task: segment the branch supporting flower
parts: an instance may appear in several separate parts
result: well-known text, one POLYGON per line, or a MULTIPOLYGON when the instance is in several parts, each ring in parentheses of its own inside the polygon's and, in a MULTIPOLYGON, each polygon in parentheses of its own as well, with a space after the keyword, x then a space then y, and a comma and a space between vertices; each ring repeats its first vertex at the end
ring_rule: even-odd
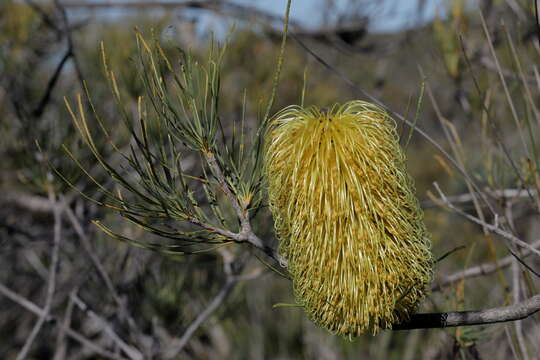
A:
MULTIPOLYGON (((253 232, 249 217, 249 213, 248 209, 249 203, 244 201, 240 201, 238 197, 232 190, 228 184, 221 168, 213 153, 209 152, 205 152, 205 158, 215 177, 219 184, 222 191, 226 196, 236 213, 241 225, 241 229, 239 233, 234 233, 217 229, 214 230, 238 243, 246 242, 265 253, 267 255, 277 261, 281 266, 286 267, 288 261, 278 254, 276 250, 264 244, 264 242, 253 232)), ((199 225, 204 226, 204 224, 199 225)))
POLYGON ((409 321, 393 326, 393 330, 409 330, 414 329, 437 328, 478 325, 482 325, 521 320, 526 318, 540 311, 540 295, 536 295, 526 300, 509 306, 481 310, 469 311, 460 311, 437 313, 416 314, 412 315, 409 321))

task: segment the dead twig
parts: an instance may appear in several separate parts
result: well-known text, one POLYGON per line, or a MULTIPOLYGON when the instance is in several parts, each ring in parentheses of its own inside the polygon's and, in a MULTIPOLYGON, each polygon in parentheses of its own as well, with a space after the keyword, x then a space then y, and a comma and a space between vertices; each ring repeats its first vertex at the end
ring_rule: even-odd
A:
POLYGON ((97 354, 106 358, 117 360, 126 360, 125 358, 110 352, 102 348, 86 338, 81 334, 66 326, 65 324, 49 314, 46 314, 45 311, 27 299, 16 293, 0 283, 0 293, 17 304, 36 315, 44 318, 48 321, 56 324, 65 331, 68 336, 85 346, 97 354))
POLYGON ((441 190, 435 181, 434 186, 439 194, 440 198, 444 205, 458 214, 479 225, 490 231, 499 235, 510 242, 528 250, 537 255, 540 256, 540 251, 534 247, 530 244, 518 238, 514 235, 504 230, 499 227, 497 214, 495 214, 495 224, 490 224, 478 218, 467 213, 456 207, 449 201, 441 190))
POLYGON ((66 333, 65 329, 70 327, 71 320, 73 313, 74 303, 72 299, 70 298, 67 305, 65 312, 64 319, 60 328, 57 335, 56 343, 56 347, 54 356, 53 360, 61 360, 65 359, 66 355, 67 348, 66 333))
POLYGON ((102 329, 109 337, 130 359, 135 360, 143 360, 143 355, 139 350, 128 344, 115 332, 111 324, 110 324, 87 306, 75 293, 72 293, 70 297, 78 308, 94 320, 100 325, 102 329))
POLYGON ((51 251, 51 260, 47 282, 46 296, 43 311, 22 348, 17 356, 17 360, 21 360, 26 358, 30 350, 32 345, 40 331, 48 316, 50 311, 56 287, 56 278, 59 260, 59 249, 61 240, 62 220, 62 209, 57 204, 56 196, 51 187, 49 188, 49 200, 53 209, 54 223, 54 230, 53 245, 51 251))
MULTIPOLYGON (((506 199, 525 198, 529 198, 530 194, 536 196, 537 191, 534 189, 503 189, 499 190, 486 190, 485 192, 488 196, 498 200, 506 199)), ((470 203, 474 198, 471 193, 463 193, 463 194, 448 196, 446 197, 448 201, 454 204, 463 204, 470 203)), ((431 200, 427 200, 422 202, 422 207, 434 207, 438 205, 431 200)))
POLYGON ((72 29, 69 24, 69 22, 65 8, 59 0, 54 0, 54 4, 60 12, 62 17, 63 26, 63 30, 65 34, 67 42, 68 49, 68 53, 69 53, 74 66, 77 77, 81 87, 81 89, 84 89, 84 78, 77 56, 75 51, 72 33, 72 29))
MULTIPOLYGON (((493 263, 480 264, 444 277, 442 280, 438 281, 432 286, 431 291, 434 292, 439 291, 443 288, 454 284, 466 279, 488 275, 495 272, 500 269, 505 268, 511 265, 515 255, 509 255, 493 263)), ((529 256, 532 252, 526 248, 521 255, 523 257, 529 256)), ((540 247, 540 240, 539 240, 531 244, 532 247, 536 248, 540 247)))
POLYGON ((216 310, 223 302, 230 293, 239 280, 232 268, 232 265, 236 258, 226 249, 220 247, 219 251, 223 260, 223 267, 226 277, 226 281, 218 293, 208 305, 196 318, 189 326, 179 340, 171 348, 167 350, 163 357, 166 359, 173 359, 177 357, 187 344, 197 330, 216 310))
POLYGON ((204 311, 199 314, 186 330, 174 348, 169 350, 164 356, 165 359, 175 359, 178 355, 184 348, 197 330, 216 310, 223 302, 234 287, 237 282, 236 280, 227 280, 218 293, 207 306, 204 311))
POLYGON ((47 85, 45 92, 40 101, 37 107, 33 110, 32 115, 37 118, 40 118, 43 114, 48 104, 49 104, 52 93, 60 77, 61 73, 65 66, 67 62, 72 55, 71 49, 68 48, 64 55, 57 66, 47 85))
POLYGON ((75 214, 67 204, 65 204, 65 212, 67 217, 78 236, 83 246, 84 250, 90 259, 91 263, 96 269, 99 275, 105 284, 107 289, 113 298, 119 310, 121 319, 125 318, 130 328, 138 337, 142 337, 142 332, 138 327, 135 321, 117 291, 113 283, 100 260, 91 247, 90 241, 83 228, 79 220, 75 214))

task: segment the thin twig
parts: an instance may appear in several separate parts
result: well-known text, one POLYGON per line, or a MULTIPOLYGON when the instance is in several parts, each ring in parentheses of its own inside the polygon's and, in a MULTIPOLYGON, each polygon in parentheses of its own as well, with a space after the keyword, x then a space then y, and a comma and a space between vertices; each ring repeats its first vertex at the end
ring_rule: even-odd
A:
POLYGON ((66 331, 65 329, 70 327, 71 320, 73 312, 74 304, 73 300, 70 298, 67 305, 65 312, 64 319, 60 328, 57 335, 56 344, 55 354, 54 355, 53 360, 61 360, 65 359, 66 355, 67 346, 66 335, 66 331))
POLYGON ((177 357, 187 344, 197 330, 214 312, 223 302, 232 290, 239 280, 232 268, 232 265, 236 258, 226 249, 220 247, 219 251, 223 260, 223 269, 226 276, 226 281, 218 293, 209 304, 204 311, 199 314, 186 330, 178 342, 167 351, 164 355, 164 359, 173 359, 177 357))
POLYGON ((495 62, 506 97, 509 106, 518 131, 519 136, 523 146, 525 153, 528 157, 530 156, 528 148, 526 144, 525 138, 520 121, 509 91, 506 80, 503 75, 502 70, 495 51, 491 37, 489 32, 483 15, 480 10, 480 18, 490 51, 495 62))
POLYGON ((99 259, 91 248, 90 242, 80 223, 80 222, 72 210, 66 205, 65 211, 67 217, 78 236, 83 246, 83 248, 89 257, 92 263, 105 284, 108 290, 111 294, 118 307, 121 308, 123 307, 123 303, 110 278, 104 268, 99 259))
MULTIPOLYGON (((512 261, 511 270, 512 287, 511 291, 512 295, 512 303, 518 303, 521 299, 521 273, 518 259, 520 258, 514 253, 520 251, 514 243, 509 246, 507 246, 508 249, 514 257, 512 261)), ((523 360, 529 360, 528 354, 525 343, 521 321, 513 323, 516 336, 521 354, 523 360)), ((505 216, 511 231, 516 232, 514 217, 512 206, 513 201, 508 201, 504 203, 505 216)))
POLYGON ((66 326, 65 324, 49 314, 46 314, 45 311, 27 299, 16 293, 0 283, 0 293, 9 299, 27 310, 40 317, 44 317, 48 321, 56 324, 65 331, 67 335, 101 356, 111 359, 118 360, 126 360, 125 358, 110 352, 102 348, 86 338, 81 334, 66 326))
POLYGON ((482 226, 488 230, 497 234, 501 236, 505 239, 521 247, 529 250, 539 256, 540 256, 540 251, 529 244, 518 238, 514 235, 508 232, 503 230, 499 227, 498 223, 494 224, 490 224, 478 218, 467 213, 456 207, 450 202, 448 201, 446 197, 442 192, 437 183, 435 181, 434 185, 440 196, 443 203, 450 209, 454 211, 460 215, 477 224, 482 226))
POLYGON ((68 48, 64 55, 57 66, 47 85, 45 92, 40 101, 38 105, 32 113, 34 117, 38 118, 41 117, 50 101, 51 96, 54 89, 60 77, 62 71, 65 65, 71 56, 72 56, 71 49, 68 48))
POLYGON ((21 360, 26 358, 31 347, 46 320, 51 308, 52 302, 56 287, 56 278, 59 260, 59 250, 61 239, 62 220, 61 215, 62 209, 57 205, 56 196, 50 185, 49 192, 49 200, 54 210, 53 212, 54 220, 54 230, 53 245, 51 251, 51 262, 49 268, 49 273, 47 281, 47 286, 45 302, 42 315, 39 318, 22 348, 17 356, 17 360, 21 360))
MULTIPOLYGON (((514 257, 512 265, 512 296, 514 304, 519 302, 520 298, 521 281, 520 276, 521 272, 520 271, 518 262, 514 257)), ((514 325, 515 332, 521 354, 523 360, 529 360, 529 358, 523 334, 523 330, 521 322, 515 322, 514 325)))
POLYGON ((117 291, 113 283, 98 257, 92 249, 88 237, 84 231, 77 217, 69 206, 65 205, 65 210, 67 217, 81 241, 84 250, 89 257, 93 265, 102 279, 120 311, 120 318, 125 317, 129 326, 139 337, 142 336, 142 332, 138 327, 135 321, 117 291))
MULTIPOLYGON (((25 298, 12 291, 4 285, 0 283, 0 293, 12 301, 18 304, 36 315, 41 316, 45 313, 43 310, 32 302, 25 298)), ((46 319, 50 321, 50 316, 46 319)))
POLYGON ((111 324, 110 324, 87 306, 75 293, 72 293, 70 297, 78 308, 85 313, 90 317, 96 321, 100 325, 102 329, 109 337, 130 359, 135 360, 143 360, 143 355, 139 350, 128 344, 123 340, 120 337, 114 330, 111 324))
MULTIPOLYGON (((514 257, 513 255, 509 255, 493 263, 480 264, 447 276, 433 285, 430 291, 439 291, 443 288, 454 284, 466 279, 488 275, 495 272, 500 269, 510 266, 514 257)), ((522 257, 526 257, 530 255, 532 251, 525 249, 521 255, 522 257)), ((531 244, 532 247, 536 248, 540 247, 540 240, 539 240, 531 244)))
POLYGON ((84 89, 84 78, 77 56, 75 51, 72 33, 72 29, 69 24, 69 22, 65 8, 59 0, 54 0, 54 4, 60 12, 62 16, 63 26, 63 30, 66 36, 68 48, 75 70, 78 80, 82 89, 84 89))
MULTIPOLYGON (((3 203, 9 203, 22 208, 26 211, 38 213, 44 213, 49 214, 54 212, 54 207, 52 207, 50 202, 47 197, 34 195, 30 195, 26 193, 22 192, 12 191, 13 192, 5 193, 0 195, 0 201, 3 203)), ((57 206, 62 206, 63 204, 58 203, 57 206)))
MULTIPOLYGON (((500 190, 485 190, 485 193, 489 196, 495 199, 506 199, 523 198, 529 198, 531 193, 534 197, 538 192, 534 189, 502 189, 500 190)), ((468 203, 473 200, 473 196, 469 193, 463 193, 463 194, 448 196, 446 197, 448 201, 454 204, 462 203, 468 203)), ((431 200, 427 200, 422 202, 422 207, 434 207, 438 205, 431 200)))
POLYGON ((231 291, 236 283, 236 280, 227 280, 219 292, 214 298, 204 311, 200 313, 197 317, 190 325, 186 330, 175 347, 168 352, 164 356, 165 359, 172 359, 176 358, 181 351, 182 351, 198 328, 207 320, 222 303, 227 296, 231 291))

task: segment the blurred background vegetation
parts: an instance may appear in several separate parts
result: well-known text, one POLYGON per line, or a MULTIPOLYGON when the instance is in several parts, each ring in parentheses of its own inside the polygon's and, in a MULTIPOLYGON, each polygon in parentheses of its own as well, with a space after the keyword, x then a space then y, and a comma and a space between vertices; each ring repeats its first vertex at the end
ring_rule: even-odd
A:
MULTIPOLYGON (((245 114, 246 136, 253 137, 270 92, 281 40, 281 17, 245 3, 220 1, 144 3, 115 7, 101 3, 3 0, 0 4, 0 312, 0 358, 63 359, 142 358, 219 359, 484 359, 535 359, 540 353, 540 319, 537 314, 521 322, 465 328, 381 332, 348 341, 316 328, 298 307, 272 307, 278 303, 294 303, 290 281, 270 270, 263 254, 243 246, 233 250, 242 263, 244 277, 224 293, 224 256, 218 250, 185 256, 165 255, 113 240, 90 222, 96 219, 122 235, 151 244, 159 239, 82 196, 51 171, 51 165, 84 192, 99 200, 102 195, 62 148, 63 144, 96 179, 113 191, 114 185, 84 144, 63 102, 84 91, 84 80, 100 117, 117 143, 128 148, 132 140, 109 88, 101 59, 100 40, 104 42, 110 69, 115 71, 126 112, 136 115, 138 98, 145 92, 137 61, 135 27, 148 38, 157 37, 173 63, 181 57, 178 48, 191 50, 197 60, 205 58, 214 25, 218 41, 223 41, 229 24, 235 23, 222 66, 220 116, 227 135, 245 114), (201 313, 209 308, 213 310, 189 337, 183 337, 201 313)), ((421 311, 480 309, 511 304, 538 293, 540 261, 481 224, 493 224, 536 247, 540 246, 540 158, 538 151, 540 116, 540 36, 534 1, 518 0, 450 1, 437 3, 434 17, 427 21, 423 15, 431 0, 415 1, 419 22, 389 33, 373 32, 373 24, 399 1, 326 1, 311 11, 327 21, 306 26, 300 20, 313 14, 296 12, 293 2, 290 39, 285 50, 284 65, 273 111, 300 101, 305 83, 305 104, 321 106, 363 98, 360 87, 424 131, 452 157, 462 172, 428 140, 397 119, 398 127, 432 239, 435 259, 447 254, 436 266, 432 293, 421 306, 421 311), (449 276, 480 264, 497 264, 481 276, 452 280, 449 276), (460 212, 438 201, 434 181, 460 212), (465 218, 463 214, 477 218, 480 225, 465 218)), ((254 232, 274 248, 271 216, 264 206, 253 222, 254 232)), ((111 163, 121 167, 123 159, 102 140, 96 144, 111 163)), ((196 169, 201 159, 193 154, 183 157, 183 166, 196 169)))

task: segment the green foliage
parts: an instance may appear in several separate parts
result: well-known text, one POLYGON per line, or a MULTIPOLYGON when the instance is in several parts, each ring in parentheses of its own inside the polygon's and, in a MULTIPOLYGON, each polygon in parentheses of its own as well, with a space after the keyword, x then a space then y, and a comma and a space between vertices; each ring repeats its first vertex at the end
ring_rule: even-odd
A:
POLYGON ((143 244, 119 234, 114 233, 104 225, 97 223, 105 231, 119 239, 169 254, 196 252, 209 247, 200 248, 204 244, 213 246, 228 242, 225 238, 210 229, 196 230, 190 227, 178 228, 169 221, 177 221, 220 226, 225 224, 223 203, 217 201, 216 185, 207 175, 208 169, 197 168, 190 174, 183 169, 183 160, 187 152, 197 154, 202 157, 211 157, 220 152, 217 136, 220 129, 218 110, 220 78, 219 69, 223 52, 212 44, 208 60, 204 65, 197 62, 187 53, 181 53, 178 69, 174 68, 156 39, 149 44, 137 33, 140 73, 148 97, 139 96, 137 103, 137 114, 135 119, 131 118, 126 109, 119 89, 114 71, 109 69, 106 55, 102 45, 102 57, 106 75, 120 115, 134 142, 125 146, 129 151, 123 151, 110 134, 87 93, 92 114, 99 124, 100 137, 106 138, 109 144, 125 161, 131 171, 120 171, 103 156, 95 142, 95 137, 89 127, 81 97, 77 98, 77 111, 67 102, 68 109, 77 128, 94 155, 110 176, 121 188, 116 194, 95 181, 107 199, 99 204, 117 210, 122 216, 149 231, 165 238, 180 240, 180 244, 169 245, 143 244), (211 210, 211 215, 202 209, 206 204, 211 210), (197 198, 196 193, 204 190, 204 197, 197 198), (200 171, 204 174, 200 177, 195 171, 200 171))

